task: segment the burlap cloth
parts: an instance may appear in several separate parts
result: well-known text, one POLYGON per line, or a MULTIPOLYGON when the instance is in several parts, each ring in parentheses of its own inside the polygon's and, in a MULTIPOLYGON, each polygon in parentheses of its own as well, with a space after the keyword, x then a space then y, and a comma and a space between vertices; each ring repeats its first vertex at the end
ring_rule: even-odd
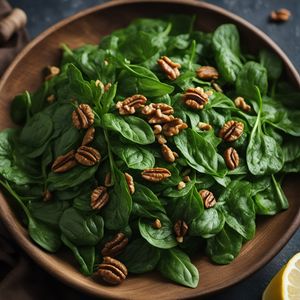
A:
MULTIPOLYGON (((59 282, 35 264, 16 243, 4 227, 0 218, 0 300, 51 300, 70 299, 75 300, 84 299, 86 300, 91 298, 77 292, 59 282)), ((15 34, 6 44, 0 46, 0 77, 11 61, 22 48, 26 45, 28 38, 25 30, 21 30, 15 34)), ((4 0, 0 0, 0 20, 11 11, 11 6, 4 0)))

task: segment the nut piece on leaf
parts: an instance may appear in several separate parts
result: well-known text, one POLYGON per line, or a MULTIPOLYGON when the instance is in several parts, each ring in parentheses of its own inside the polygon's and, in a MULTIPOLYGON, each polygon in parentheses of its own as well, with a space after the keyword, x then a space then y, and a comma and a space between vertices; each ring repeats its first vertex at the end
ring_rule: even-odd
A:
POLYGON ((72 150, 71 151, 64 155, 58 156, 53 163, 51 168, 54 173, 63 173, 73 168, 77 165, 77 163, 75 159, 75 152, 76 151, 72 150))
POLYGON ((213 193, 207 190, 201 190, 200 189, 199 194, 201 197, 203 201, 205 208, 209 208, 213 207, 216 203, 216 200, 213 193))
POLYGON ((43 193, 42 198, 43 196, 43 201, 46 202, 50 201, 51 200, 53 196, 51 192, 49 190, 45 190, 43 193))
POLYGON ((102 207, 106 205, 109 200, 109 195, 107 191, 107 188, 103 186, 98 186, 100 187, 95 188, 92 193, 91 196, 91 201, 90 206, 91 204, 92 209, 96 210, 100 210, 102 207))
POLYGON ((224 157, 226 165, 230 170, 232 170, 238 167, 239 163, 239 156, 236 150, 232 147, 226 149, 224 153, 224 157))
POLYGON ((175 116, 171 115, 175 112, 174 111, 173 107, 167 104, 163 103, 151 103, 150 105, 146 105, 142 110, 141 113, 147 116, 148 116, 148 120, 149 124, 161 124, 169 122, 173 120, 175 116))
POLYGON ((128 273, 127 269, 125 265, 119 261, 113 258, 107 256, 103 258, 103 262, 98 266, 98 269, 95 274, 96 276, 100 276, 103 280, 110 284, 116 285, 119 284, 125 280, 128 273))
POLYGON ((80 104, 77 108, 77 109, 73 111, 72 116, 72 120, 74 127, 76 127, 78 129, 84 128, 86 129, 93 125, 94 121, 94 114, 91 108, 88 104, 80 104))
POLYGON ((155 219, 155 220, 152 225, 153 228, 156 229, 160 229, 162 226, 161 221, 159 219, 155 219))
POLYGON ((219 78, 219 74, 216 68, 215 68, 211 66, 200 66, 196 71, 198 78, 202 80, 206 80, 208 81, 213 80, 217 80, 219 78))
POLYGON ((188 225, 183 220, 179 220, 175 223, 174 227, 174 231, 176 235, 176 239, 178 243, 182 243, 183 242, 183 238, 187 233, 188 229, 188 225))
POLYGON ((125 177, 128 187, 130 194, 133 194, 135 191, 135 187, 134 183, 133 178, 130 174, 126 173, 124 173, 125 177))
POLYGON ((159 182, 164 180, 171 176, 171 172, 167 169, 165 168, 155 167, 157 168, 146 169, 141 173, 142 177, 146 180, 153 182, 159 182))
POLYGON ((182 66, 178 63, 173 62, 171 59, 166 56, 162 56, 157 62, 162 70, 167 76, 170 80, 174 80, 181 75, 179 70, 181 67, 182 66))
POLYGON ((172 151, 167 145, 163 144, 161 146, 161 151, 164 158, 167 162, 171 163, 175 161, 175 160, 178 156, 178 154, 177 153, 172 151))
POLYGON ((46 75, 45 80, 49 80, 56 76, 60 73, 60 68, 59 68, 55 66, 48 66, 45 71, 46 73, 46 75))
POLYGON ((244 111, 247 112, 251 111, 251 106, 246 103, 243 97, 237 97, 234 101, 235 104, 237 108, 239 108, 244 111))
POLYGON ((183 122, 180 118, 174 118, 174 120, 163 125, 163 134, 168 137, 173 136, 179 134, 182 130, 187 128, 188 126, 187 124, 183 122))
POLYGON ((104 247, 101 252, 102 255, 105 256, 115 257, 117 255, 125 248, 128 243, 128 238, 122 233, 117 233, 112 240, 105 243, 104 247))
POLYGON ((96 164, 100 161, 101 157, 100 153, 94 148, 86 146, 80 146, 77 150, 75 157, 76 161, 82 165, 87 166, 92 166, 96 164))
POLYGON ((94 139, 95 132, 95 128, 94 127, 90 127, 86 132, 83 139, 82 144, 82 146, 86 146, 91 143, 94 139))
POLYGON ((117 102, 116 107, 118 110, 119 108, 119 114, 122 115, 130 115, 135 113, 137 109, 144 107, 145 103, 147 102, 147 98, 144 96, 139 94, 135 94, 137 95, 134 95, 125 99, 125 100, 117 102))
POLYGON ((207 131, 211 130, 213 128, 210 124, 202 122, 199 122, 198 125, 197 125, 200 130, 207 131))
POLYGON ((191 109, 198 110, 203 109, 204 107, 207 103, 209 98, 202 88, 198 87, 196 88, 191 88, 187 89, 185 93, 183 95, 183 100, 186 106, 190 107, 191 109))
POLYGON ((231 121, 227 121, 220 130, 219 135, 224 141, 228 142, 232 142, 238 139, 239 139, 243 132, 244 126, 245 125, 241 122, 240 122, 233 120, 229 120, 231 121))

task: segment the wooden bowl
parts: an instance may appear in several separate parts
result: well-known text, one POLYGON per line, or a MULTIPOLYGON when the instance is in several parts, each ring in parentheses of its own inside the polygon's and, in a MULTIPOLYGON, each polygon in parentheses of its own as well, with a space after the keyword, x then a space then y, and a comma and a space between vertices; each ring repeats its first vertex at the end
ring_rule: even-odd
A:
MULTIPOLYGON (((204 31, 211 31, 221 24, 230 22, 238 26, 241 36, 242 46, 248 50, 255 52, 262 48, 270 48, 283 59, 286 78, 296 86, 300 87, 300 77, 290 61, 277 45, 273 42, 262 32, 244 20, 216 6, 202 2, 169 0, 157 1, 130 1, 114 1, 86 10, 66 19, 47 30, 31 42, 17 57, 3 76, 0 86, 0 130, 12 125, 9 116, 9 108, 12 98, 17 94, 27 89, 31 91, 35 90, 42 82, 42 69, 47 65, 58 64, 60 57, 59 43, 65 42, 72 47, 77 47, 85 43, 98 43, 101 37, 120 27, 127 26, 130 21, 138 17, 157 17, 161 14, 170 13, 196 14, 198 16, 196 27, 204 31)), ((65 260, 65 256, 60 253, 54 255, 46 253, 34 244, 28 236, 26 229, 21 225, 4 196, 0 193, 0 215, 12 235, 29 255, 46 270, 67 284, 88 293, 106 298, 135 299, 173 299, 194 297, 213 293, 232 285, 245 278, 268 262, 286 243, 298 227, 300 223, 300 217, 299 186, 300 182, 299 177, 290 177, 287 181, 284 189, 291 205, 288 210, 270 218, 266 217, 259 221, 256 236, 253 240, 245 244, 240 254, 232 264, 224 266, 214 265, 205 257, 199 257, 193 261, 200 271, 200 285, 195 289, 190 289, 172 283, 164 279, 156 272, 138 276, 130 276, 122 285, 115 287, 107 286, 96 283, 92 280, 81 275, 77 267, 65 260)))

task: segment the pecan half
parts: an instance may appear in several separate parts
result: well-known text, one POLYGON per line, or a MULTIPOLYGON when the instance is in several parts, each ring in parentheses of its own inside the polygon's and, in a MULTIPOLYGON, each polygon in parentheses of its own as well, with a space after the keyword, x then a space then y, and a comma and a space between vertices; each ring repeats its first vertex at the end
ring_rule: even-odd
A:
POLYGON ((200 190, 199 193, 204 203, 205 208, 209 208, 213 207, 216 203, 216 200, 212 192, 211 192, 207 190, 200 190))
POLYGON ((239 108, 244 111, 247 112, 251 111, 251 106, 246 103, 243 97, 237 97, 234 101, 235 104, 237 108, 239 108))
POLYGON ((77 163, 75 159, 75 152, 76 151, 72 150, 71 151, 64 155, 58 156, 53 163, 51 168, 54 173, 63 173, 73 168, 77 165, 77 163))
POLYGON ((117 255, 125 248, 128 243, 128 238, 122 233, 117 233, 112 240, 105 243, 104 247, 101 252, 102 255, 105 256, 115 257, 117 255))
POLYGON ((230 170, 232 170, 238 167, 239 163, 239 156, 236 150, 232 147, 226 149, 224 153, 224 157, 226 165, 230 170))
POLYGON ((187 124, 183 122, 180 118, 174 118, 174 120, 163 125, 163 134, 168 137, 173 136, 179 134, 182 130, 187 128, 188 126, 187 124))
POLYGON ((182 66, 178 63, 173 62, 171 59, 166 56, 162 56, 157 62, 162 70, 167 76, 170 80, 174 80, 181 75, 179 70, 181 67, 182 66))
POLYGON ((187 89, 185 93, 183 95, 183 100, 186 106, 187 106, 193 109, 198 110, 203 109, 206 104, 207 104, 208 100, 208 96, 204 91, 202 88, 198 87, 196 88, 191 88, 187 89))
POLYGON ((164 180, 171 176, 171 172, 167 169, 166 168, 156 167, 157 168, 146 169, 141 173, 142 177, 146 180, 153 182, 159 182, 164 180))
POLYGON ((291 13, 288 9, 282 8, 276 11, 272 11, 270 15, 270 20, 274 22, 283 22, 288 21, 291 15, 291 13))
POLYGON ((127 269, 125 265, 119 261, 110 257, 107 256, 103 258, 103 262, 98 266, 98 270, 95 274, 96 276, 100 276, 102 279, 108 283, 115 285, 119 284, 125 280, 128 273, 127 269))
POLYGON ((80 104, 77 108, 77 109, 73 111, 72 116, 72 120, 74 127, 76 127, 78 129, 84 128, 86 129, 93 125, 94 121, 94 114, 91 108, 88 104, 80 104))
POLYGON ((160 229, 162 226, 161 221, 158 219, 157 219, 153 222, 152 227, 156 229, 160 229))
POLYGON ((106 205, 109 200, 109 193, 107 192, 107 188, 103 186, 98 186, 100 187, 95 188, 92 193, 91 196, 91 200, 90 204, 92 209, 97 210, 99 210, 106 205))
POLYGON ((178 156, 178 154, 177 153, 172 151, 167 145, 163 144, 162 143, 161 150, 162 154, 165 160, 170 163, 174 162, 175 160, 178 156))
POLYGON ((77 150, 76 155, 75 153, 75 158, 79 164, 86 166, 92 166, 96 164, 100 161, 101 157, 100 153, 95 149, 91 147, 85 146, 80 146, 77 150))
POLYGON ((176 239, 178 243, 182 243, 183 242, 183 238, 187 233, 188 229, 188 225, 183 220, 179 220, 175 223, 174 227, 174 231, 176 235, 176 239))
POLYGON ((202 122, 199 122, 198 124, 198 128, 204 131, 208 131, 212 129, 212 126, 210 124, 202 122))
POLYGON ((145 103, 147 102, 147 98, 145 96, 138 94, 129 97, 122 101, 120 101, 116 103, 116 107, 119 111, 120 115, 128 115, 133 114, 135 113, 137 109, 144 107, 145 103))
POLYGON ((244 127, 244 123, 233 120, 229 120, 231 121, 227 121, 220 130, 219 132, 219 136, 224 140, 228 142, 232 142, 238 139, 242 135, 244 127))
POLYGON ((215 80, 219 78, 219 74, 216 68, 215 68, 211 66, 200 66, 196 71, 198 78, 202 80, 206 80, 210 81, 211 80, 215 80))
POLYGON ((95 132, 95 128, 94 127, 90 127, 86 132, 85 134, 81 145, 84 146, 88 145, 89 144, 93 141, 95 132))
POLYGON ((130 174, 126 173, 124 173, 125 177, 128 187, 130 194, 133 194, 135 191, 135 187, 134 183, 133 178, 130 174))
POLYGON ((45 71, 46 74, 45 79, 45 80, 49 80, 53 78, 59 74, 60 72, 60 68, 59 68, 55 66, 48 66, 45 71))

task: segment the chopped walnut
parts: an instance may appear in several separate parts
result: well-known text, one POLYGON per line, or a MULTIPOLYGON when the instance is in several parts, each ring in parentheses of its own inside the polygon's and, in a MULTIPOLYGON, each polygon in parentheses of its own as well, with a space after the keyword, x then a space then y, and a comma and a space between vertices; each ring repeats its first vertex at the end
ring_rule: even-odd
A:
POLYGON ((174 62, 166 56, 162 56, 157 62, 162 70, 167 76, 170 80, 174 80, 181 75, 179 70, 181 67, 181 65, 177 63, 174 62))
POLYGON ((174 118, 174 120, 163 125, 163 134, 168 137, 170 137, 179 134, 182 130, 187 128, 188 126, 187 124, 183 122, 180 118, 174 118))
POLYGON ((234 101, 235 104, 237 108, 239 108, 244 111, 247 112, 251 111, 251 106, 246 103, 243 97, 237 97, 234 101))
POLYGON ((272 11, 270 15, 270 20, 274 22, 284 22, 288 21, 291 15, 291 13, 288 9, 282 8, 276 11, 272 11))

